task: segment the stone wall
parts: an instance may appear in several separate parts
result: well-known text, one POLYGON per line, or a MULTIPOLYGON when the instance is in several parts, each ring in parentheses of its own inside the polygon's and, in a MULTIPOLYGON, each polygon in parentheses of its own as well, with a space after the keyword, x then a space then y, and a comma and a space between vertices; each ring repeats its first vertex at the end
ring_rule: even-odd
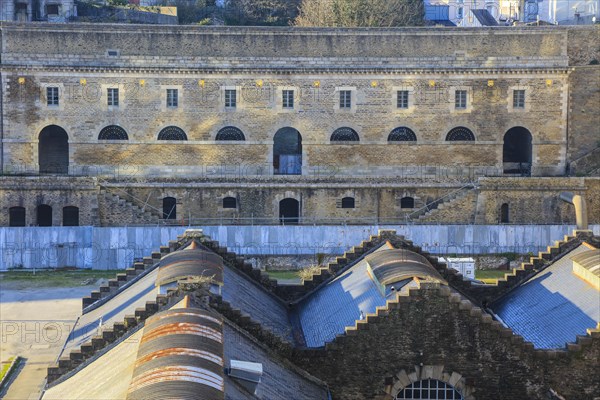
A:
POLYGON ((317 377, 327 382, 334 398, 353 399, 392 399, 399 389, 416 380, 432 378, 444 381, 460 389, 467 399, 505 400, 522 399, 547 399, 551 389, 568 399, 588 399, 600 395, 599 372, 600 339, 596 333, 594 338, 588 337, 584 346, 574 346, 568 351, 534 351, 532 345, 527 343, 487 315, 446 288, 423 288, 411 291, 409 296, 400 296, 398 303, 390 301, 386 310, 357 322, 356 328, 351 328, 323 349, 295 351, 295 362, 317 377))
MULTIPOLYGON (((569 159, 573 162, 584 156, 596 148, 600 147, 600 114, 598 111, 598 104, 600 104, 600 65, 588 66, 575 67, 570 74, 570 83, 571 87, 569 99, 568 139, 569 159)), ((600 61, 600 55, 597 60, 600 61)))

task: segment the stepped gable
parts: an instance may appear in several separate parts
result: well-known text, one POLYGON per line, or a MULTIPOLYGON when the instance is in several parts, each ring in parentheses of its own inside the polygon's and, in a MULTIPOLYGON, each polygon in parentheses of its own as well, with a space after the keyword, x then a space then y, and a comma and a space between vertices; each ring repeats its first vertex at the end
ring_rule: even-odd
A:
MULTIPOLYGON (((536 348, 547 349, 564 348, 568 342, 574 342, 578 335, 585 335, 588 328, 595 328, 600 321, 600 289, 576 273, 577 261, 590 252, 595 253, 584 243, 552 262, 521 285, 499 299, 490 307, 505 324, 527 340, 533 343, 536 348)), ((587 265, 593 268, 600 268, 600 257, 586 257, 587 265)))
POLYGON ((355 325, 356 321, 364 320, 366 316, 375 312, 378 307, 385 306, 387 300, 400 291, 405 291, 419 281, 446 284, 440 275, 424 256, 406 249, 396 249, 387 241, 337 277, 322 286, 294 306, 293 315, 296 330, 304 345, 308 347, 321 347, 343 332, 346 327, 355 325))
MULTIPOLYGON (((562 393, 579 395, 582 385, 593 388, 594 393, 600 393, 600 362, 597 356, 600 346, 600 323, 593 329, 587 329, 587 335, 577 336, 576 341, 568 344, 561 350, 536 350, 533 343, 527 341, 455 291, 452 287, 438 283, 414 280, 412 284, 404 287, 385 303, 366 315, 321 348, 296 348, 291 358, 301 367, 335 387, 332 391, 333 398, 371 398, 383 400, 413 383, 426 379, 434 379, 452 385, 466 399, 493 399, 544 398, 541 391, 530 391, 530 386, 546 381, 545 387, 551 385, 562 393), (503 384, 498 378, 507 371, 520 376, 509 385, 503 384), (564 370, 577 367, 577 381, 564 382, 564 370), (415 366, 415 372, 406 371, 406 366, 415 366), (464 365, 479 366, 464 370, 464 365), (490 367, 498 372, 485 373, 490 367), (496 392, 501 387, 503 394, 496 392)), ((575 396, 567 398, 583 398, 575 396)))
MULTIPOLYGON (((64 399, 79 393, 78 398, 103 399, 108 395, 113 399, 148 398, 149 393, 163 392, 166 397, 214 399, 223 398, 224 393, 237 399, 270 399, 275 392, 289 398, 300 388, 306 388, 306 395, 296 396, 301 399, 328 399, 325 384, 304 371, 284 361, 280 355, 290 355, 292 345, 273 332, 273 324, 257 322, 222 299, 221 294, 212 290, 215 285, 222 286, 226 281, 223 265, 220 257, 198 242, 204 237, 201 231, 189 230, 152 257, 146 257, 144 265, 151 267, 143 276, 131 280, 118 291, 89 305, 80 319, 87 325, 78 329, 89 333, 83 339, 73 333, 65 352, 56 365, 48 368, 47 389, 43 399, 64 399), (221 344, 208 357, 206 349, 188 348, 194 344, 206 345, 200 336, 210 333, 214 339, 216 326, 206 326, 187 319, 209 319, 215 317, 221 326, 224 317, 234 329, 227 330, 236 337, 228 339, 229 346, 241 351, 231 350, 227 358, 253 362, 262 362, 277 370, 277 375, 290 377, 297 385, 290 387, 275 379, 266 378, 254 396, 241 389, 240 383, 231 378, 227 378, 229 389, 224 387, 225 381, 221 379, 221 392, 215 386, 222 373, 225 360, 222 356, 224 339, 220 330, 221 344), (221 365, 200 371, 197 363, 205 363, 207 357, 214 361, 215 353, 221 353, 221 365), (155 301, 147 301, 144 308, 137 306, 140 288, 145 290, 147 285, 155 301), (198 284, 211 287, 196 300, 198 284), (186 393, 192 386, 204 385, 210 387, 186 393), (164 286, 169 286, 164 294, 156 294, 164 286), (106 319, 108 314, 115 314, 114 309, 119 308, 119 313, 106 319), (110 368, 111 363, 118 363, 120 368, 110 368), (192 298, 184 297, 186 293, 193 294, 192 298), (157 283, 159 275, 163 282, 157 283), (200 310, 189 311, 190 307, 200 310)), ((244 277, 243 281, 254 286, 260 295, 276 297, 244 277)), ((264 315, 273 314, 268 303, 264 315)), ((288 325, 287 310, 282 305, 288 325)))

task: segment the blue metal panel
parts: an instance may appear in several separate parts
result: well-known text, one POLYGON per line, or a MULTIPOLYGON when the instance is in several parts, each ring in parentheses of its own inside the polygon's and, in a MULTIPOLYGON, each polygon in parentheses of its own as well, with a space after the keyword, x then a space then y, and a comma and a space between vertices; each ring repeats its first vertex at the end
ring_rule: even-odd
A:
POLYGON ((543 349, 564 348, 567 342, 574 342, 577 335, 585 335, 588 328, 594 328, 600 319, 600 292, 572 272, 572 261, 570 257, 588 249, 582 245, 535 276, 491 307, 496 314, 512 329, 527 340, 533 343, 535 347, 543 349))
POLYGON ((380 293, 375 284, 367 274, 367 263, 363 260, 344 273, 339 277, 322 288, 300 305, 298 312, 307 347, 320 347, 334 339, 336 335, 344 333, 344 327, 355 325, 355 321, 361 319, 361 312, 365 315, 376 311, 376 307, 385 305, 386 300, 380 293))

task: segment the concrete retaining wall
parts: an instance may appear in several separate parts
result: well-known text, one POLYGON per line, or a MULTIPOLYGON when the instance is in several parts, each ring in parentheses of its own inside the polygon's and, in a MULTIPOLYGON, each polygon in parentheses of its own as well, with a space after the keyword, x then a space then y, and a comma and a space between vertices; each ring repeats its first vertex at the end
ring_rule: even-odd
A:
MULTIPOLYGON (((541 251, 575 229, 573 225, 422 225, 402 226, 213 226, 201 228, 209 235, 231 250, 241 254, 313 254, 317 253, 338 254, 367 238, 381 229, 394 229, 428 251, 443 254, 474 254, 511 252, 524 253, 541 251)), ((12 228, 2 227, 0 231, 0 270, 17 267, 34 268, 73 266, 82 268, 111 269, 128 267, 135 257, 146 256, 185 231, 186 227, 42 227, 12 228)), ((600 234, 600 225, 591 227, 596 234, 600 234)))

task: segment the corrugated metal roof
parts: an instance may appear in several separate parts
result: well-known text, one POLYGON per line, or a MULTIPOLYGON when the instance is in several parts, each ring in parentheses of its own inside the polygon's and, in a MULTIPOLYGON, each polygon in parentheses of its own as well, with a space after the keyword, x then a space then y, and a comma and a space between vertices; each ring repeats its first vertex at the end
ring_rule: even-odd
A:
POLYGON ((571 257, 572 260, 590 272, 595 275, 600 276, 600 249, 594 249, 582 252, 571 257))
POLYGON ((211 282, 218 285, 223 285, 223 261, 221 257, 215 253, 210 251, 206 251, 193 245, 192 241, 192 245, 185 249, 167 255, 161 259, 158 274, 156 281, 156 286, 161 286, 169 283, 178 281, 180 279, 191 277, 201 277, 210 278, 211 282))
POLYGON ((216 400, 224 398, 223 353, 223 343, 222 320, 220 316, 207 311, 193 308, 181 308, 164 311, 149 318, 146 322, 138 351, 135 367, 128 391, 127 399, 171 398, 216 400))
MULTIPOLYGON (((585 335, 588 328, 594 328, 600 320, 600 292, 588 283, 578 277, 573 273, 571 257, 567 255, 558 260, 492 305, 492 309, 504 322, 508 326, 528 341, 532 342, 536 348, 550 349, 555 348, 564 348, 567 342, 574 342, 577 335, 585 335)), ((571 256, 578 255, 588 250, 587 246, 581 245, 570 253, 571 256)))
POLYGON ((386 249, 369 254, 365 258, 378 284, 385 285, 400 281, 417 277, 421 279, 442 283, 446 283, 437 271, 424 256, 405 249, 386 249))

